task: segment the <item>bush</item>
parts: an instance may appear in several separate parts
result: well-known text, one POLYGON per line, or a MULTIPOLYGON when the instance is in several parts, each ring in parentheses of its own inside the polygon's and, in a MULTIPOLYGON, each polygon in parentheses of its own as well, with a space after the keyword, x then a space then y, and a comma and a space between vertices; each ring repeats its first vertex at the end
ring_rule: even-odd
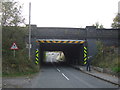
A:
POLYGON ((113 71, 117 73, 120 72, 120 67, 116 66, 117 67, 113 67, 112 70, 113 71))
POLYGON ((120 64, 120 61, 118 61, 120 56, 118 53, 118 52, 113 51, 117 48, 119 47, 107 46, 106 47, 103 43, 99 42, 97 42, 98 53, 97 54, 92 62, 92 65, 103 68, 108 68, 112 70, 114 72, 120 72, 120 66, 119 68, 120 64))
POLYGON ((25 43, 25 37, 27 33, 27 28, 23 27, 3 27, 3 36, 2 34, 3 38, 2 37, 3 41, 2 45, 3 43, 2 47, 3 45, 2 50, 3 57, 2 64, 3 68, 2 69, 3 75, 8 75, 12 74, 12 75, 17 73, 21 74, 19 73, 23 73, 36 72, 38 71, 38 69, 34 64, 32 60, 28 60, 28 54, 25 43), (10 50, 10 46, 11 47, 13 42, 16 42, 17 46, 18 46, 19 50, 16 50, 15 58, 13 55, 13 50, 10 50))

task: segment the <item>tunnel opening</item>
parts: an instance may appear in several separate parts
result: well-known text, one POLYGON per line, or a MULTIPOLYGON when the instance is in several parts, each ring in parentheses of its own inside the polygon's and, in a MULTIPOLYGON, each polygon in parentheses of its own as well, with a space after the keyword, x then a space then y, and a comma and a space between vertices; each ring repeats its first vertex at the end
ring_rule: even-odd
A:
MULTIPOLYGON (((69 65, 83 65, 84 54, 83 53, 84 49, 83 51, 84 45, 82 44, 75 44, 61 43, 39 43, 39 52, 40 50, 39 55, 39 62, 40 66, 44 65, 46 62, 46 58, 45 60, 46 53, 49 54, 51 54, 49 53, 53 54, 53 52, 58 52, 58 51, 63 53, 65 58, 66 59, 62 62, 59 61, 59 65, 60 64, 69 65)), ((52 63, 51 62, 49 59, 50 62, 48 63, 52 63)), ((58 62, 54 62, 54 63, 58 63, 58 62)), ((50 56, 49 58, 51 58, 50 56)))
POLYGON ((63 52, 61 51, 44 51, 44 56, 43 61, 44 63, 51 62, 58 62, 56 63, 61 62, 65 62, 65 57, 63 52))
POLYGON ((45 65, 52 65, 50 64, 58 65, 62 65, 60 64, 65 65, 66 65, 66 61, 64 53, 61 51, 44 51, 43 59, 42 66, 45 65))

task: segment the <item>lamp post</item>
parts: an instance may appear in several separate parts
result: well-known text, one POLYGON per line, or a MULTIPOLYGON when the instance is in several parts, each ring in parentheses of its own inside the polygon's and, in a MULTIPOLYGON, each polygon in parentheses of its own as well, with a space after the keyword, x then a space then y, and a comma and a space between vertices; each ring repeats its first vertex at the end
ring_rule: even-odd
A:
POLYGON ((29 61, 31 57, 31 3, 29 3, 29 61))

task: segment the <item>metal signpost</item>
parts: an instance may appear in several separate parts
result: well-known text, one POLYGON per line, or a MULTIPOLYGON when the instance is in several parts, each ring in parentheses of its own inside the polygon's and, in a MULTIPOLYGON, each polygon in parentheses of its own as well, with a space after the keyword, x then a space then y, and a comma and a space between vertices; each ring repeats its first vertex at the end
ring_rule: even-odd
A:
POLYGON ((31 22, 31 3, 29 3, 29 61, 30 59, 31 55, 30 57, 31 53, 31 24, 30 26, 31 22))
POLYGON ((10 49, 13 50, 14 50, 13 55, 15 58, 15 50, 18 50, 18 48, 16 44, 17 43, 13 43, 10 49))

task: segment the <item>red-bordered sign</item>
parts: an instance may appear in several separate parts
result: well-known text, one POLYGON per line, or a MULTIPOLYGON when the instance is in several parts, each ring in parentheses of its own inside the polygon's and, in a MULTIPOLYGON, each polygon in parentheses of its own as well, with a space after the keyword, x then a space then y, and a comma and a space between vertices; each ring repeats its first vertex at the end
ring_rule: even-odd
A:
POLYGON ((15 42, 14 42, 11 47, 10 49, 15 50, 19 49, 16 44, 15 42))

